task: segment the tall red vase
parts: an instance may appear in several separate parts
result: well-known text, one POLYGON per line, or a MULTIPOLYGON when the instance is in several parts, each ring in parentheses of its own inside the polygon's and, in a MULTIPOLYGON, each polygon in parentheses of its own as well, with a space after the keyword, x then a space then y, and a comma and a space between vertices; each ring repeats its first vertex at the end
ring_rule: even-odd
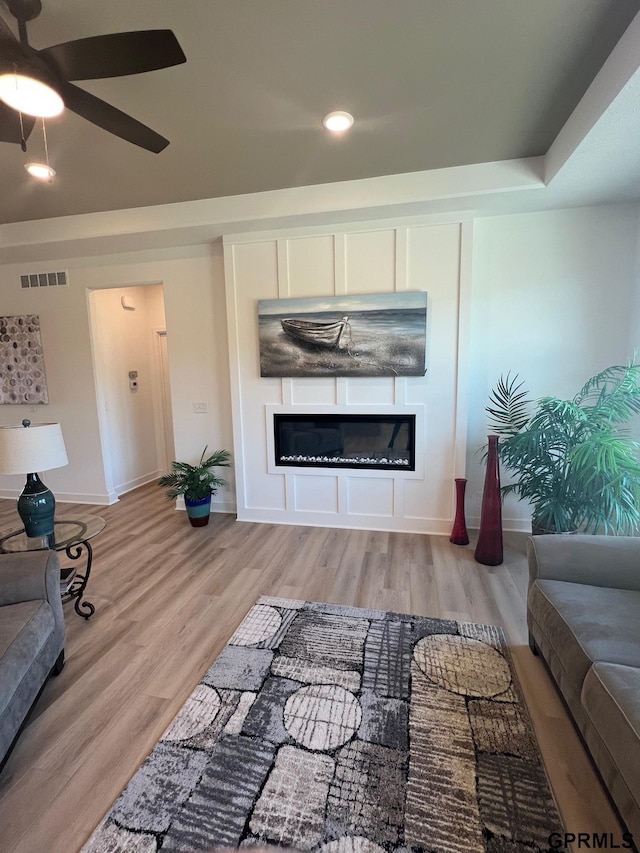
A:
POLYGON ((502 564, 503 560, 503 543, 500 482, 498 451, 498 435, 488 435, 488 451, 482 504, 479 536, 474 555, 477 562, 490 566, 502 564))
POLYGON ((465 478, 455 478, 456 506, 454 522, 450 538, 450 542, 457 545, 465 545, 469 543, 469 538, 466 525, 465 512, 465 493, 467 481, 465 478))

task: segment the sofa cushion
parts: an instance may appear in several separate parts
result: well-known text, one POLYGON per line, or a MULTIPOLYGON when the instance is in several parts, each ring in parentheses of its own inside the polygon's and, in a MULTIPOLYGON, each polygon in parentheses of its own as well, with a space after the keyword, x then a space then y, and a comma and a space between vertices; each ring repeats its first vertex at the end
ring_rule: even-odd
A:
POLYGON ((54 630, 54 618, 52 610, 48 603, 42 600, 31 600, 1 607, 0 632, 0 715, 4 712, 43 647, 47 642, 54 630))
POLYGON ((593 662, 598 661, 634 666, 640 664, 640 591, 609 588, 539 578, 530 588, 528 605, 530 618, 536 624, 533 633, 538 642, 543 637, 554 660, 552 670, 565 697, 573 709, 575 703, 579 703, 580 692, 586 675, 593 662))
POLYGON ((585 737, 597 765, 606 783, 635 837, 640 837, 640 764, 637 760, 640 741, 640 668, 602 662, 596 662, 587 673, 582 689, 581 700, 588 722, 585 732, 585 737))

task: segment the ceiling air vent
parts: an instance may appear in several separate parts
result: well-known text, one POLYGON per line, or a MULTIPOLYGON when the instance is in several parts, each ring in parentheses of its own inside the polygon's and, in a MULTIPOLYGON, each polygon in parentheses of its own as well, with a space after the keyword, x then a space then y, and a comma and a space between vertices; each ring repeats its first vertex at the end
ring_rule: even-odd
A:
POLYGON ((48 272, 32 274, 24 274, 20 276, 21 288, 25 289, 29 288, 44 287, 56 287, 68 285, 68 275, 67 271, 59 271, 57 272, 48 272))

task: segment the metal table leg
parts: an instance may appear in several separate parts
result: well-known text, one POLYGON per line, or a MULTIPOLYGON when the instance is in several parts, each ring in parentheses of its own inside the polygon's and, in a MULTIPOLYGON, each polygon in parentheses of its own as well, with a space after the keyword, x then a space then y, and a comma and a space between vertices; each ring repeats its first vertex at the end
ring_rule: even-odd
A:
POLYGON ((66 555, 72 560, 76 560, 81 557, 84 549, 86 549, 87 555, 87 560, 84 574, 76 573, 73 581, 70 587, 63 596, 63 600, 66 601, 74 599, 74 608, 77 614, 88 620, 95 613, 95 608, 93 604, 83 599, 84 593, 89 580, 92 563, 92 549, 89 541, 84 540, 76 544, 68 546, 65 550, 66 555))

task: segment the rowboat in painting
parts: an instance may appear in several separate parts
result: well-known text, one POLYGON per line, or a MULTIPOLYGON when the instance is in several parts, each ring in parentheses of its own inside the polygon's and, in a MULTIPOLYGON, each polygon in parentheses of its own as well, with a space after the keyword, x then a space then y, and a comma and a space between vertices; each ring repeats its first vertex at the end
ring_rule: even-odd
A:
POLYGON ((318 322, 302 320, 294 318, 285 318, 280 321, 284 332, 295 340, 313 344, 327 348, 337 348, 349 318, 345 316, 340 321, 330 322, 318 322))

